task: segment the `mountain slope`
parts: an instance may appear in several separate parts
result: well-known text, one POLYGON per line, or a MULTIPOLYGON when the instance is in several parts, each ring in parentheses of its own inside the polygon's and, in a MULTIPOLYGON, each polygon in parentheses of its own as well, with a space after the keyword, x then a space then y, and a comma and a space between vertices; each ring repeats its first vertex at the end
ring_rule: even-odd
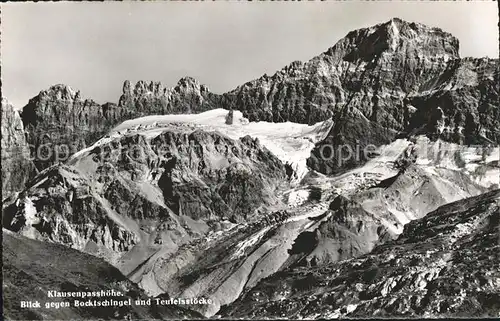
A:
POLYGON ((499 317, 500 274, 498 269, 499 255, 500 189, 471 198, 445 205, 421 219, 410 222, 398 239, 375 248, 370 254, 358 258, 316 268, 299 268, 278 273, 260 282, 255 288, 221 311, 220 316, 234 318, 249 318, 256 317, 283 318, 390 317, 471 317, 499 317))
MULTIPOLYGON (((147 307, 143 306, 101 307, 66 307, 45 309, 44 303, 58 300, 48 298, 47 291, 89 291, 112 290, 122 292, 122 296, 105 297, 109 299, 121 300, 132 299, 132 300, 148 298, 136 285, 128 280, 115 268, 98 258, 57 244, 35 241, 3 229, 3 314, 6 319, 31 320, 81 319, 86 320, 103 318, 121 320, 129 318, 136 319, 185 319, 202 318, 199 314, 182 307, 172 306, 163 306, 147 307), (36 301, 42 302, 42 308, 20 308, 20 301, 36 301)), ((63 300, 72 303, 71 299, 63 300)))

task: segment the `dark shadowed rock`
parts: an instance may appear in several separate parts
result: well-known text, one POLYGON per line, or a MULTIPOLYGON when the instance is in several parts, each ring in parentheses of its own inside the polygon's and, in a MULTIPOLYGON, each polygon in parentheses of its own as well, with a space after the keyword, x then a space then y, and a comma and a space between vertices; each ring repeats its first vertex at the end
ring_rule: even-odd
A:
POLYGON ((335 112, 336 115, 334 125, 325 139, 317 144, 311 152, 311 157, 307 159, 307 165, 312 168, 322 173, 329 174, 335 174, 357 166, 372 158, 377 147, 391 142, 396 136, 396 131, 384 127, 374 121, 369 120, 356 109, 348 109, 335 112))

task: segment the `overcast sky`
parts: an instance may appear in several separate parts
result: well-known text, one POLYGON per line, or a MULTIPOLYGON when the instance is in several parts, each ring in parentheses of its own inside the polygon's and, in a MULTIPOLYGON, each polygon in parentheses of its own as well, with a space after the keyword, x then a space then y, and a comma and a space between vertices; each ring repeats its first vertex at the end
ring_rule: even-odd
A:
POLYGON ((384 22, 395 17, 439 27, 459 38, 461 56, 498 57, 498 14, 497 3, 493 1, 397 2, 357 2, 332 1, 328 2, 173 2, 35 3, 2 3, 1 48, 3 94, 18 108, 24 106, 30 98, 54 84, 63 83, 81 91, 82 97, 91 98, 100 103, 118 101, 124 79, 161 81, 173 87, 182 76, 192 76, 208 86, 213 92, 222 93, 266 73, 270 75, 294 60, 307 60, 331 47, 351 30, 384 22))

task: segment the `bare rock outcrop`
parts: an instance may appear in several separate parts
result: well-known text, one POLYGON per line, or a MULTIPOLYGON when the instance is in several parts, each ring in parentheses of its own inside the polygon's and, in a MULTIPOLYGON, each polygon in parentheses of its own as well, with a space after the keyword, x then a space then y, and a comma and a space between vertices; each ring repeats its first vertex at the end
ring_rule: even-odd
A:
POLYGON ((357 257, 370 252, 377 244, 385 242, 392 239, 396 235, 386 228, 380 218, 364 210, 361 205, 344 197, 339 195, 330 203, 329 210, 316 218, 311 218, 312 221, 316 220, 320 221, 324 217, 328 218, 323 220, 314 231, 305 232, 298 237, 290 251, 293 254, 302 254, 301 259, 294 263, 294 266, 317 266, 352 258, 357 257))
POLYGON ((34 239, 47 240, 65 245, 69 247, 101 256, 105 256, 108 261, 114 263, 118 254, 128 251, 139 241, 139 235, 135 234, 120 221, 110 214, 110 210, 104 200, 95 194, 92 184, 84 178, 73 168, 63 165, 55 165, 38 174, 25 191, 20 193, 15 201, 3 209, 2 225, 9 230, 34 239))

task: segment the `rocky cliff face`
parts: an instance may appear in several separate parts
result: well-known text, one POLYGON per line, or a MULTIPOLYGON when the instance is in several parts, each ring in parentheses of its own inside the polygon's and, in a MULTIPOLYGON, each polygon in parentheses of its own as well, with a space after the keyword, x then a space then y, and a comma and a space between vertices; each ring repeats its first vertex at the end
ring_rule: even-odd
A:
POLYGON ((360 256, 371 251, 376 244, 386 242, 396 235, 386 227, 379 216, 368 212, 357 202, 347 199, 345 196, 339 195, 331 202, 327 211, 317 218, 312 218, 317 220, 326 217, 318 226, 314 231, 303 233, 296 240, 290 251, 292 254, 302 254, 300 260, 293 265, 295 266, 316 266, 360 256))
POLYGON ((40 173, 26 190, 20 193, 15 202, 4 209, 3 216, 3 226, 10 230, 35 239, 53 241, 83 251, 106 256, 109 261, 114 263, 118 254, 122 254, 132 248, 139 240, 139 236, 130 231, 120 220, 115 219, 109 215, 107 205, 104 200, 94 193, 92 184, 71 167, 62 165, 52 167, 40 173))
POLYGON ((38 169, 42 170, 57 162, 64 162, 73 154, 81 149, 94 143, 113 125, 130 115, 126 114, 124 110, 118 108, 114 105, 108 104, 102 106, 89 99, 83 99, 79 91, 74 91, 71 87, 64 85, 56 85, 46 90, 42 91, 24 107, 21 115, 23 120, 27 139, 30 146, 30 152, 38 169))
POLYGON ((308 167, 324 174, 335 174, 358 166, 373 157, 376 147, 388 144, 393 141, 397 134, 395 130, 386 128, 377 123, 368 119, 362 114, 360 110, 354 108, 352 109, 344 109, 338 112, 335 118, 333 127, 323 140, 316 144, 311 151, 311 155, 306 161, 308 167))
POLYGON ((283 164, 273 155, 259 144, 258 140, 246 136, 236 141, 216 132, 208 132, 193 126, 178 125, 172 124, 169 128, 158 131, 156 128, 123 135, 116 133, 109 139, 105 138, 94 147, 77 155, 69 162, 85 173, 88 177, 104 184, 103 189, 106 197, 111 200, 116 196, 121 197, 107 190, 127 190, 121 182, 116 181, 116 176, 123 177, 134 184, 144 181, 157 187, 166 205, 178 215, 185 215, 195 219, 218 219, 225 217, 240 221, 253 213, 264 199, 272 203, 274 190, 279 186, 279 182, 285 180, 285 170, 283 164))
POLYGON ((274 196, 282 181, 286 181, 284 165, 273 155, 252 138, 246 137, 236 141, 215 132, 205 132, 196 128, 171 125, 168 129, 132 133, 128 135, 117 134, 103 138, 93 146, 81 151, 73 156, 67 165, 54 165, 38 175, 13 203, 5 208, 3 214, 3 226, 11 230, 33 238, 54 241, 104 258, 128 273, 150 254, 160 250, 173 251, 180 245, 213 230, 221 220, 243 221, 257 214, 259 207, 271 206, 280 201, 274 196))
POLYGON ((241 86, 227 95, 235 97, 234 102, 253 120, 316 122, 331 116, 335 110, 348 104, 361 110, 366 117, 381 124, 385 127, 402 129, 403 115, 402 101, 407 94, 423 91, 438 85, 450 61, 459 59, 458 52, 458 40, 451 35, 437 28, 430 28, 420 24, 405 22, 396 18, 388 22, 372 27, 353 31, 324 53, 304 63, 294 62, 271 77, 265 76, 241 86))
POLYGON ((500 278, 497 263, 500 259, 499 243, 500 191, 496 190, 479 196, 443 206, 421 219, 409 223, 398 239, 377 247, 368 255, 316 268, 299 268, 278 273, 264 280, 237 301, 220 311, 221 317, 238 318, 299 318, 378 317, 472 317, 498 317, 500 278))
POLYGON ((21 113, 36 166, 43 170, 3 209, 3 226, 31 238, 59 243, 106 259, 151 295, 167 294, 177 297, 210 297, 214 304, 193 308, 206 316, 214 316, 223 305, 222 317, 278 317, 401 316, 459 315, 467 310, 490 316, 498 307, 490 303, 499 287, 490 280, 497 276, 487 262, 498 262, 490 237, 497 225, 497 192, 438 209, 442 205, 499 188, 498 149, 486 146, 498 142, 498 60, 459 58, 457 39, 439 29, 394 19, 384 24, 353 31, 327 51, 305 63, 294 62, 272 76, 264 76, 223 95, 215 95, 191 78, 183 78, 172 90, 152 82, 125 83, 119 103, 100 105, 82 98, 68 86, 56 85, 30 101, 21 113), (459 253, 470 250, 471 257, 482 266, 476 272, 479 285, 467 278, 469 262, 459 253), (465 285, 465 292, 448 287, 446 282, 465 285), (163 114, 198 113, 222 107, 199 115, 157 116, 163 114), (248 122, 243 115, 253 120, 265 120, 282 124, 248 122), (328 120, 311 126, 282 122, 312 123, 328 120), (461 146, 454 143, 479 144, 483 147, 461 146), (458 271, 440 267, 457 264, 458 271), (477 246, 484 246, 486 255, 481 254, 477 246), (128 121, 122 120, 156 114, 128 121))
POLYGON ((500 141, 499 125, 500 117, 498 109, 499 90, 498 59, 479 58, 481 59, 464 58, 458 63, 454 73, 447 82, 433 90, 411 96, 410 103, 416 108, 405 130, 409 134, 424 133, 434 138, 439 137, 451 142, 470 144, 494 144, 500 141))
POLYGON ((31 162, 28 144, 25 138, 25 134, 23 124, 20 115, 6 99, 2 99, 1 108, 2 109, 1 134, 2 164, 2 200, 12 195, 16 192, 22 190, 29 178, 33 177, 36 172, 32 162, 31 162))

